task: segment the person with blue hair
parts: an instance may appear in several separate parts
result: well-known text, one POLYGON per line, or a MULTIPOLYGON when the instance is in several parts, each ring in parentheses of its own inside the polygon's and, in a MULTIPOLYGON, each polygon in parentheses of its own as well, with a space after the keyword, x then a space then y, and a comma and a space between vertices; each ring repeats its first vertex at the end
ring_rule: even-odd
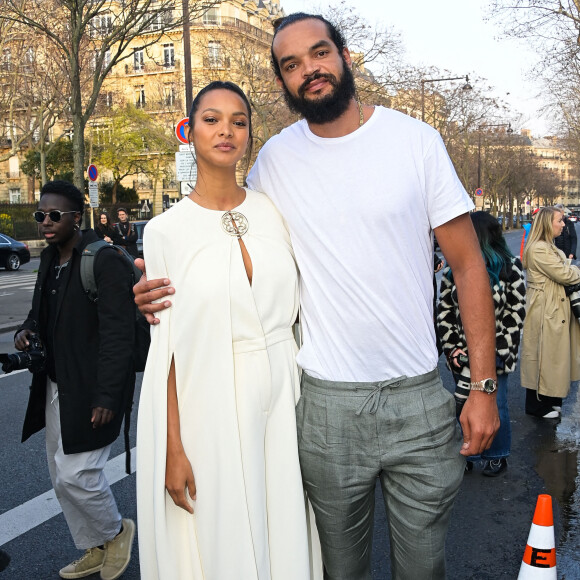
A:
MULTIPOLYGON (((466 472, 472 471, 475 460, 484 460, 483 474, 495 478, 506 469, 511 443, 511 430, 507 398, 508 375, 516 369, 519 343, 525 315, 525 285, 521 262, 511 254, 503 237, 501 225, 490 213, 479 211, 470 215, 481 249, 489 276, 495 308, 496 330, 496 362, 498 381, 497 403, 500 419, 500 427, 490 448, 479 455, 468 457, 466 472)), ((458 418, 470 391, 470 374, 468 350, 461 319, 456 288, 451 267, 444 270, 441 282, 437 321, 438 332, 444 352, 456 383, 455 398, 458 418)))

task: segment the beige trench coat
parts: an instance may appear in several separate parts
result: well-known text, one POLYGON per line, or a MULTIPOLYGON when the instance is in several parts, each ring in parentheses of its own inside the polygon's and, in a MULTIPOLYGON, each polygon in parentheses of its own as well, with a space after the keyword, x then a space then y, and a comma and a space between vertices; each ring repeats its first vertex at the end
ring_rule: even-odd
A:
POLYGON ((563 398, 567 396, 571 381, 580 380, 580 323, 572 314, 569 301, 565 294, 564 285, 580 283, 580 268, 570 265, 570 261, 555 245, 544 242, 536 242, 530 253, 527 268, 527 312, 524 324, 521 359, 521 383, 523 387, 536 390, 542 395, 563 398))

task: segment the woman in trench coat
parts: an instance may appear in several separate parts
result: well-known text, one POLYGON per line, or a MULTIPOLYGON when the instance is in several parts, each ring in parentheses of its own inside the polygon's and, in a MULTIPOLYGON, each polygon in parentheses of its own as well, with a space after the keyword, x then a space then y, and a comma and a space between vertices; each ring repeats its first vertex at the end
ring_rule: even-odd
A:
POLYGON ((524 324, 521 359, 521 385, 527 389, 525 409, 527 414, 550 419, 559 417, 563 398, 568 395, 571 381, 580 380, 580 323, 573 315, 564 287, 580 283, 580 270, 554 245, 554 238, 561 234, 564 225, 562 212, 554 208, 545 206, 536 215, 523 252, 523 265, 527 272, 527 312, 524 324))

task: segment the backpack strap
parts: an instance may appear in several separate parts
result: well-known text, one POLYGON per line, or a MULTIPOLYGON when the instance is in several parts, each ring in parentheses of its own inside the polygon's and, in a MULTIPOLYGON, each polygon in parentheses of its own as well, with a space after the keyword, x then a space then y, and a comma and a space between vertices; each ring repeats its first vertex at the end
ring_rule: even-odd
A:
POLYGON ((112 246, 103 240, 98 240, 87 245, 81 254, 80 267, 81 284, 85 293, 92 302, 96 302, 98 298, 98 293, 94 269, 95 259, 98 253, 104 248, 109 248, 112 246))

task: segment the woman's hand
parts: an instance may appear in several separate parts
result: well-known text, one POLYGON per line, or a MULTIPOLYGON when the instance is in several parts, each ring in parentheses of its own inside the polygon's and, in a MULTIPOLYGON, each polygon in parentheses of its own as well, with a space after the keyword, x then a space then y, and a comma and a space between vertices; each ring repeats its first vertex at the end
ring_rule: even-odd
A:
POLYGON ((463 350, 459 348, 457 348, 452 351, 448 357, 448 362, 451 367, 456 366, 454 367, 458 368, 464 365, 459 363, 458 358, 459 355, 463 355, 467 356, 467 353, 463 350))
POLYGON ((196 488, 195 481, 191 465, 184 451, 167 452, 166 465, 166 469, 165 486, 176 506, 180 507, 193 515, 193 508, 188 499, 186 493, 186 489, 189 496, 192 500, 196 500, 196 488))

